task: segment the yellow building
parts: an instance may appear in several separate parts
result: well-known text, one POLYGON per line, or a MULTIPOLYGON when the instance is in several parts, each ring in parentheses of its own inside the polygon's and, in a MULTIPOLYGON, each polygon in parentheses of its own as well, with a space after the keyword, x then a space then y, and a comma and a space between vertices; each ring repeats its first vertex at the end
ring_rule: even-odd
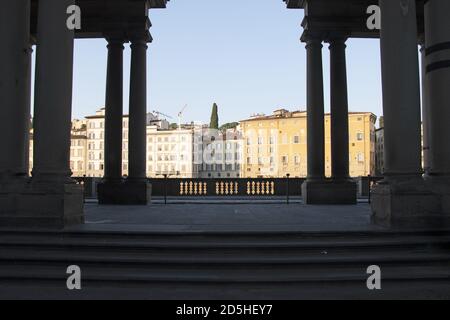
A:
MULTIPOLYGON (((242 172, 242 177, 254 178, 259 177, 283 177, 289 173, 291 177, 307 177, 307 131, 306 112, 297 111, 292 112, 282 109, 274 111, 271 116, 258 115, 240 122, 244 142, 242 172)), ((366 176, 375 172, 375 129, 376 115, 366 112, 350 112, 349 117, 349 139, 350 173, 351 177, 366 176)), ((325 172, 327 176, 331 176, 331 147, 330 124, 330 114, 325 114, 325 172)))

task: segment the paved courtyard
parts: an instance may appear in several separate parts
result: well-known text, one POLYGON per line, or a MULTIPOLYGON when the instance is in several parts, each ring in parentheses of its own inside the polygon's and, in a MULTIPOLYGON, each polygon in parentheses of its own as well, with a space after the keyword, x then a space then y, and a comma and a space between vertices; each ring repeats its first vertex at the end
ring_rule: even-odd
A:
POLYGON ((239 200, 224 203, 217 200, 209 200, 204 202, 182 201, 171 201, 166 206, 162 201, 146 206, 100 206, 94 202, 85 204, 86 224, 80 228, 87 229, 113 229, 130 230, 193 231, 298 231, 355 231, 384 230, 380 227, 370 224, 370 206, 366 203, 361 203, 355 206, 307 206, 295 201, 291 204, 271 202, 268 200, 260 202, 246 202, 239 200))

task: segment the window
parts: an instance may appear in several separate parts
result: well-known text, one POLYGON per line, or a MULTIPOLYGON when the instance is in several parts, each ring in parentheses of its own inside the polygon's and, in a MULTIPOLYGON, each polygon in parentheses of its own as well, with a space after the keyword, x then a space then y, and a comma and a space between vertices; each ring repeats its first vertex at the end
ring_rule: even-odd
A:
POLYGON ((293 143, 296 144, 300 143, 300 139, 299 136, 294 136, 293 143))
POLYGON ((357 158, 358 162, 364 162, 364 154, 360 153, 358 153, 357 158))
POLYGON ((295 165, 301 164, 300 163, 300 158, 297 154, 295 157, 294 155, 294 161, 295 165))
POLYGON ((358 141, 362 141, 364 137, 363 138, 363 133, 357 133, 357 139, 358 141))
POLYGON ((263 144, 263 139, 264 141, 263 137, 259 136, 258 139, 258 143, 259 145, 263 144))
POLYGON ((283 165, 287 165, 288 163, 288 156, 282 156, 282 163, 283 165))

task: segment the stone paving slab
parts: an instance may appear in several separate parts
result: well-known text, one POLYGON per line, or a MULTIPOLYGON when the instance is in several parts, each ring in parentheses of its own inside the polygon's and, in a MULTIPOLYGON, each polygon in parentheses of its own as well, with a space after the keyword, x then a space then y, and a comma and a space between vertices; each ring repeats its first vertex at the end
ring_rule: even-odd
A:
POLYGON ((102 206, 92 203, 85 204, 86 225, 75 228, 104 230, 111 229, 131 230, 140 231, 144 230, 179 231, 191 230, 206 231, 330 231, 367 231, 384 229, 370 223, 370 207, 367 203, 350 206, 308 206, 298 203, 287 204, 275 203, 224 203, 220 204, 208 203, 187 203, 179 204, 173 203, 166 205, 158 203, 145 206, 102 206))

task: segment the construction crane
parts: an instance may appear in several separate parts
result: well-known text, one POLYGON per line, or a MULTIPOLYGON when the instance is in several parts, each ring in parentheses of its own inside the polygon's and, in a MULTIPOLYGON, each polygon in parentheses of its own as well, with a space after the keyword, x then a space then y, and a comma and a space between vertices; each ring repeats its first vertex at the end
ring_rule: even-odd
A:
POLYGON ((188 105, 186 104, 178 114, 178 129, 181 130, 181 121, 183 113, 187 107, 188 105))
POLYGON ((159 119, 159 116, 162 116, 166 118, 173 119, 171 116, 165 114, 158 111, 155 111, 154 109, 153 113, 157 115, 159 119))

